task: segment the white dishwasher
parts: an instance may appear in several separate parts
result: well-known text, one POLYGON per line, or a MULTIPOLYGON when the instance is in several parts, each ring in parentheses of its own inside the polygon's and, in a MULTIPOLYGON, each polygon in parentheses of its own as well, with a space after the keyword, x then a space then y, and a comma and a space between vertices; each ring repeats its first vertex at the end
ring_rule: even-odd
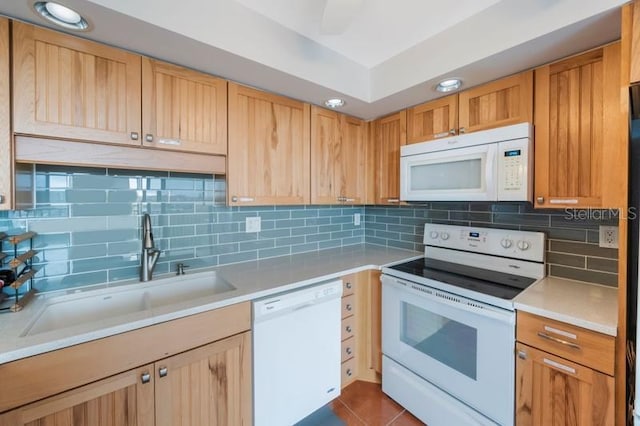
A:
POLYGON ((255 426, 289 426, 299 421, 340 395, 341 335, 341 307, 342 281, 338 280, 254 301, 253 307, 254 422, 255 426))

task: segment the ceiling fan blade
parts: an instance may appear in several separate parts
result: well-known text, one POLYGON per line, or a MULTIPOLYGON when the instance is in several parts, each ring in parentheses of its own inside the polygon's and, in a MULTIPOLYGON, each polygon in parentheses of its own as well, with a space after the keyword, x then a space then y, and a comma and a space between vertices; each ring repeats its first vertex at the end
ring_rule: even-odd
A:
POLYGON ((355 16, 362 6, 363 0, 326 0, 326 4, 324 10, 321 25, 321 33, 332 35, 340 34, 345 31, 352 21, 355 16))

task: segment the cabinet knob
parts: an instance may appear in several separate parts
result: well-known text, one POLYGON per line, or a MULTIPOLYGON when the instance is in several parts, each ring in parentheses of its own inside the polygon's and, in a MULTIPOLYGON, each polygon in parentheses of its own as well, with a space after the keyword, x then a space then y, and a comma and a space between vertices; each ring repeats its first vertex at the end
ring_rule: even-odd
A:
POLYGON ((450 129, 449 132, 450 135, 456 135, 456 130, 454 129, 450 129))
POLYGON ((133 140, 137 140, 139 139, 139 135, 138 132, 131 132, 130 134, 130 138, 133 140))
POLYGON ((345 285, 347 289, 351 289, 352 288, 352 284, 351 282, 347 282, 345 285))
POLYGON ((148 142, 153 142, 154 139, 153 134, 146 134, 145 137, 145 141, 148 142))
POLYGON ((464 127, 460 127, 459 130, 459 134, 463 134, 466 133, 466 128, 464 127))
POLYGON ((346 375, 350 377, 352 376, 352 371, 350 368, 346 370, 346 375))
POLYGON ((351 304, 347 304, 346 306, 346 310, 348 311, 352 311, 352 306, 351 304))
POLYGON ((347 347, 345 353, 346 351, 346 354, 350 355, 352 354, 352 350, 351 347, 347 347))
POLYGON ((544 202, 544 197, 538 197, 537 196, 536 201, 538 204, 543 204, 544 202))
POLYGON ((0 194, 0 204, 4 204, 6 201, 6 199, 4 195, 0 194))
POLYGON ((346 330, 349 334, 350 333, 352 332, 352 328, 349 324, 346 328, 346 330))
POLYGON ((163 366, 161 366, 158 370, 159 377, 166 377, 168 374, 168 368, 163 366))
POLYGON ((147 372, 145 372, 141 374, 141 382, 142 384, 146 384, 150 382, 151 380, 151 375, 147 372))
POLYGON ((517 354, 518 358, 525 360, 527 359, 527 355, 525 351, 520 350, 517 354))

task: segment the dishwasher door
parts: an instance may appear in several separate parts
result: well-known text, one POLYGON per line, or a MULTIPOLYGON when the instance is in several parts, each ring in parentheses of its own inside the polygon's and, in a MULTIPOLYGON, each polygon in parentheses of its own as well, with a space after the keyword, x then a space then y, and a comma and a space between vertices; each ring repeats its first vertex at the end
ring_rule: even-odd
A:
POLYGON ((258 426, 289 426, 299 421, 340 395, 341 329, 341 308, 342 282, 339 280, 263 299, 253 303, 254 424, 258 426))

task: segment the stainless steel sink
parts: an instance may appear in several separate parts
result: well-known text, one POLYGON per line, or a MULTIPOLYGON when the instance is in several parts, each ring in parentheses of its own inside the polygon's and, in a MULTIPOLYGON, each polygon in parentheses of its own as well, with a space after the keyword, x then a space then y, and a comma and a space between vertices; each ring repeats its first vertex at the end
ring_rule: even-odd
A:
POLYGON ((39 311, 35 318, 23 332, 21 336, 29 336, 49 331, 62 329, 81 324, 103 321, 132 314, 141 313, 158 308, 199 299, 237 289, 217 273, 213 271, 159 279, 143 284, 132 284, 125 286, 120 286, 77 295, 54 297, 47 301, 45 306, 39 311))

